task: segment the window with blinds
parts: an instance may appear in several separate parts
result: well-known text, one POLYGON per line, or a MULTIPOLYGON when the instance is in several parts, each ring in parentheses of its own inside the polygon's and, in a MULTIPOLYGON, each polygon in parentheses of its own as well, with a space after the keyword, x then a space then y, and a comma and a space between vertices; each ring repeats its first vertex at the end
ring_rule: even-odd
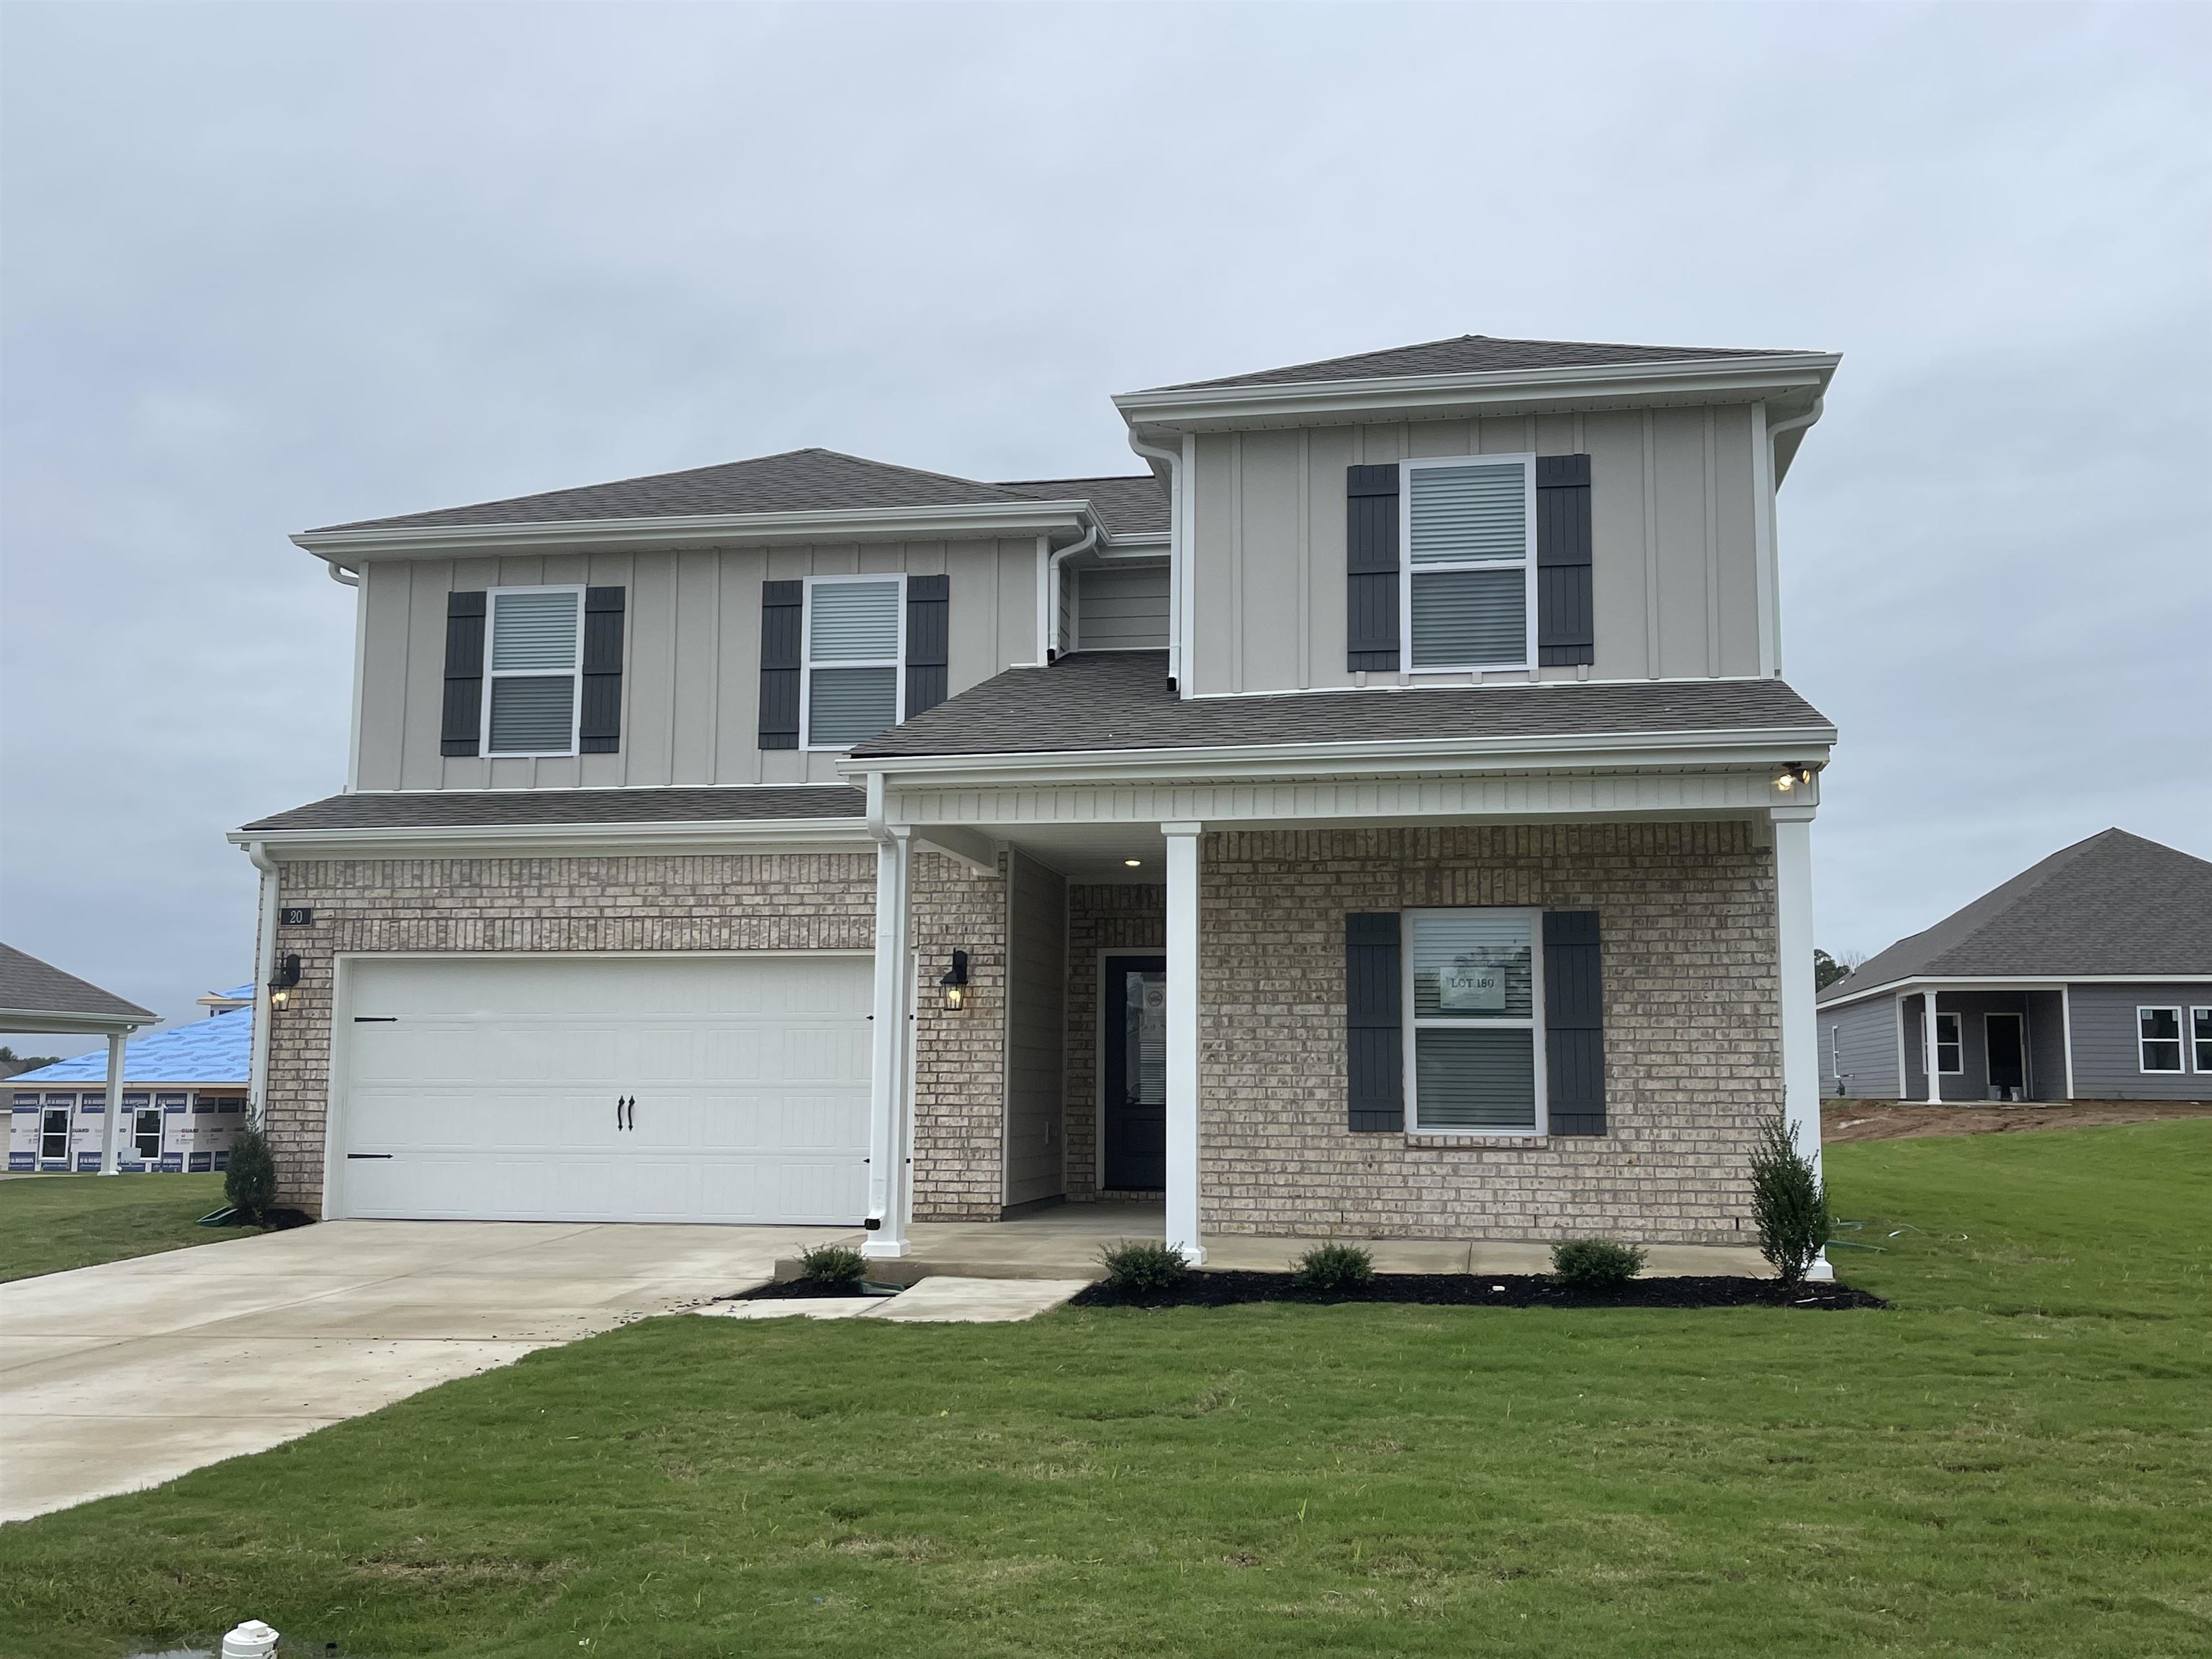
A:
POLYGON ((1401 636, 1407 643, 1407 667, 1416 672, 1462 672, 1529 667, 1533 663, 1534 474, 1533 456, 1438 458, 1403 461, 1401 507, 1408 575, 1401 591, 1401 636))
POLYGON ((486 687, 483 753, 489 756, 574 755, 581 664, 583 591, 580 587, 495 589, 489 596, 489 637, 485 656, 486 687))
POLYGON ((809 749, 842 750, 878 735, 899 722, 902 716, 902 665, 904 611, 902 576, 863 578, 812 578, 806 583, 802 687, 804 742, 809 749))
POLYGON ((1511 908, 1471 908, 1408 912, 1405 949, 1407 1071, 1413 1080, 1411 1129, 1419 1133, 1524 1133, 1540 1131, 1542 1007, 1540 912, 1511 908))

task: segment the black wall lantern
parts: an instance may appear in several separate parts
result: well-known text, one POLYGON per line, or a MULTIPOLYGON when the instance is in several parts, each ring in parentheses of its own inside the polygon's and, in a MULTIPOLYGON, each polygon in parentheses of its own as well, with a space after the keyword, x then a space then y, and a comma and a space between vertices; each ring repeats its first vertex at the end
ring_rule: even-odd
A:
POLYGON ((287 1006, 290 991, 299 983, 301 977, 301 957, 295 953, 288 953, 280 958, 269 982, 270 1003, 273 1011, 287 1006))
POLYGON ((964 1006, 965 991, 969 982, 969 957, 967 951, 956 950, 951 952, 950 969, 938 981, 944 992, 945 1006, 948 1010, 959 1011, 964 1006))

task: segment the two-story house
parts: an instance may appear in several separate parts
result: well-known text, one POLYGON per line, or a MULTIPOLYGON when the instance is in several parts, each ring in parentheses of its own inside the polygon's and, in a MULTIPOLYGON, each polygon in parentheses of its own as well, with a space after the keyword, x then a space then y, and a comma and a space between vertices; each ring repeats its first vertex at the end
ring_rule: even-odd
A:
POLYGON ((1752 1138, 1778 1112, 1819 1146, 1808 837, 1833 728, 1783 681, 1774 498, 1838 362, 1827 354, 1462 338, 1118 397, 1139 476, 984 483, 815 451, 319 530, 294 538, 356 591, 355 721, 347 790, 234 832, 263 872, 263 1042, 254 1077, 289 1202, 334 1216, 866 1224, 874 1254, 901 1254, 911 1218, 995 1219, 1054 1201, 1157 1193, 1176 1243, 1224 1233, 1746 1243, 1752 1138))

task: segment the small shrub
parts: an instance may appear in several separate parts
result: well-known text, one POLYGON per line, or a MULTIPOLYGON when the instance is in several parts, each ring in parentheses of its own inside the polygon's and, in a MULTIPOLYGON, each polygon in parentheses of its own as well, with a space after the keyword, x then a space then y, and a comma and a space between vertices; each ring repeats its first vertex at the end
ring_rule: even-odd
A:
POLYGON ((800 1253, 800 1276, 814 1284, 830 1287, 843 1287, 858 1284, 865 1272, 865 1260, 858 1250, 846 1245, 827 1244, 807 1249, 800 1253))
POLYGON ((1797 1150, 1795 1127, 1777 1118, 1765 1123, 1752 1160, 1753 1212, 1761 1255, 1773 1266, 1784 1285, 1796 1286, 1818 1257, 1832 1229, 1826 1192, 1810 1160, 1797 1150))
POLYGON ((1107 1283, 1125 1291, 1155 1293, 1172 1290, 1182 1283, 1190 1268, 1179 1248, 1149 1240, 1122 1240, 1109 1243, 1101 1249, 1098 1258, 1107 1271, 1107 1283))
POLYGON ((1370 1251, 1356 1244, 1331 1243, 1312 1246, 1293 1262, 1293 1281, 1302 1288, 1323 1292, 1339 1293, 1364 1290, 1371 1282, 1375 1272, 1370 1251))
POLYGON ((276 1170, 269 1140, 258 1127, 249 1125, 239 1130, 229 1152, 225 1176, 225 1197, 244 1221, 257 1224, 265 1222, 276 1203, 276 1170))
POLYGON ((1641 1272, 1648 1258, 1643 1248, 1599 1239, 1581 1239, 1561 1242, 1552 1248, 1553 1279, 1565 1288, 1586 1291, 1612 1291, 1626 1285, 1641 1272))

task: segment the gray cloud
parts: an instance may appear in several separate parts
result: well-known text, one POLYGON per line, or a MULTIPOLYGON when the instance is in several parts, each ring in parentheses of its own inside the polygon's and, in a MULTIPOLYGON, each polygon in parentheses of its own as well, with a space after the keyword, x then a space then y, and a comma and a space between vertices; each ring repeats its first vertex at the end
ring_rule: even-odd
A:
POLYGON ((253 884, 224 828, 336 787, 344 763, 351 607, 283 535, 302 526, 820 444, 975 476, 1041 476, 1129 467, 1109 392, 1457 332, 1837 348, 1846 365, 1782 499, 1789 676, 1844 728, 1819 831, 1820 936, 1833 948, 1877 948, 2063 843, 2112 823, 2212 855, 2212 768, 2205 764, 2212 362, 2208 15, 2201 8, 771 8, 17 6, 5 18, 4 508, 0 919, 9 939, 177 1018, 200 990, 248 976, 253 884))

